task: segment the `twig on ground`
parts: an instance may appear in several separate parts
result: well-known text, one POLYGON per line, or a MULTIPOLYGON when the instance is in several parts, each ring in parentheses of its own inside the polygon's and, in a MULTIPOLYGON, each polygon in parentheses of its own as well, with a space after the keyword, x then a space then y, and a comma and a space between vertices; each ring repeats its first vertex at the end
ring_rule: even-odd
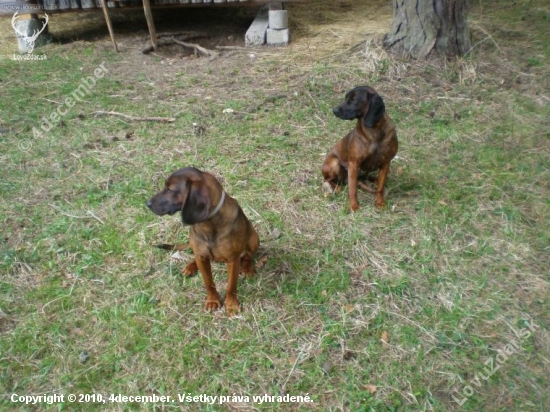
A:
POLYGON ((89 216, 83 216, 73 215, 68 213, 64 211, 60 208, 52 204, 49 204, 49 206, 60 212, 63 215, 71 218, 80 219, 87 219, 92 218, 98 221, 102 224, 104 224, 104 222, 91 211, 87 211, 87 212, 89 216))
POLYGON ((46 98, 41 98, 44 100, 48 102, 53 103, 58 105, 62 104, 60 102, 46 98))
POLYGON ((502 52, 502 51, 499 46, 493 38, 493 35, 489 33, 479 25, 475 24, 476 27, 488 36, 474 44, 466 53, 465 52, 463 57, 467 56, 470 52, 480 44, 486 41, 487 40, 491 40, 499 51, 502 52))
POLYGON ((217 44, 216 49, 225 50, 244 50, 245 48, 241 46, 226 46, 218 45, 217 44))
POLYGON ((179 32, 168 32, 156 34, 158 38, 165 37, 169 37, 171 38, 181 36, 183 37, 182 40, 188 40, 193 38, 206 37, 208 35, 204 32, 196 32, 183 31, 179 32))
POLYGON ((273 103, 281 99, 287 98, 287 94, 278 94, 267 97, 261 103, 255 106, 254 108, 250 109, 248 113, 254 113, 263 108, 266 104, 273 103))
POLYGON ((175 39, 172 39, 174 43, 189 48, 193 48, 199 54, 205 55, 211 57, 217 57, 218 53, 214 51, 205 48, 197 44, 193 43, 189 43, 175 39))
POLYGON ((164 123, 169 122, 173 122, 177 119, 169 117, 138 117, 112 111, 96 111, 95 114, 97 116, 104 116, 109 115, 122 117, 129 120, 136 121, 154 121, 164 123))
MULTIPOLYGON (((178 40, 184 41, 203 37, 207 37, 206 33, 196 32, 182 32, 180 33, 172 34, 168 33, 164 33, 161 35, 157 35, 158 38, 162 37, 166 37, 171 35, 172 37, 164 39, 160 39, 157 43, 158 47, 169 45, 178 44, 173 37, 176 35, 181 35, 181 38, 178 40)), ((140 51, 144 54, 146 54, 154 50, 153 45, 149 45, 140 51)))
POLYGON ((285 381, 282 386, 282 390, 283 392, 285 388, 298 363, 301 359, 302 353, 304 352, 304 348, 302 348, 295 361, 285 381))

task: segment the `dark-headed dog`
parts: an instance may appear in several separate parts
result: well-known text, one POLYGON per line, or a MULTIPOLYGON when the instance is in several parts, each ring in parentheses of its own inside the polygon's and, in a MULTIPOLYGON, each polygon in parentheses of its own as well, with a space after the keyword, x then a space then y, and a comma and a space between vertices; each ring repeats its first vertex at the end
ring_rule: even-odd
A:
MULTIPOLYGON (((190 166, 176 171, 166 179, 164 188, 150 199, 146 205, 158 216, 180 212, 184 224, 191 225, 189 235, 189 244, 194 254, 194 260, 185 267, 183 274, 189 276, 200 270, 207 291, 206 310, 214 310, 221 307, 221 302, 212 277, 211 261, 227 263, 228 279, 225 300, 226 312, 231 315, 239 311, 239 303, 237 297, 237 282, 240 271, 246 276, 254 274, 252 258, 259 246, 259 236, 235 199, 226 194, 219 182, 211 175, 190 166)), ((163 248, 181 249, 177 246, 162 245, 163 248)))
POLYGON ((377 181, 376 197, 375 206, 380 207, 385 207, 384 188, 391 161, 397 153, 398 143, 394 123, 386 113, 384 102, 375 90, 367 86, 361 86, 351 90, 346 94, 344 102, 333 108, 333 113, 339 118, 345 120, 357 119, 356 127, 335 145, 328 154, 322 166, 322 172, 325 180, 333 190, 340 184, 348 183, 350 208, 353 212, 359 209, 357 198, 357 185, 369 191, 374 191, 358 180, 359 173, 367 173, 379 170, 377 181))

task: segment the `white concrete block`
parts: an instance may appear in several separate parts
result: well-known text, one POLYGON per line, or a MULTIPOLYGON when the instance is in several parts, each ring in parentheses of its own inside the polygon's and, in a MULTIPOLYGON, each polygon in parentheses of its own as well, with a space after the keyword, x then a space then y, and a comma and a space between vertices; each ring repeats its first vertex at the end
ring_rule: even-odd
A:
POLYGON ((264 6, 260 10, 258 14, 247 31, 245 35, 245 46, 257 46, 265 44, 266 40, 266 31, 268 27, 268 8, 264 6))
POLYGON ((289 29, 283 29, 279 30, 268 28, 266 34, 267 44, 271 46, 284 46, 288 45, 289 41, 289 29))
POLYGON ((269 10, 269 28, 274 29, 284 29, 288 28, 288 10, 269 10))

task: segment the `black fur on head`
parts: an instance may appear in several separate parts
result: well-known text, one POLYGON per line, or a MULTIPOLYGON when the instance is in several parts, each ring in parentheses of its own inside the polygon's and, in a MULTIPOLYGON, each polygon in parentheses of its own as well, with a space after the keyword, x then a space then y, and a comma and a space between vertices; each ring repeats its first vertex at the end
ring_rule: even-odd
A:
POLYGON ((371 129, 378 122, 385 112, 385 105, 383 100, 374 89, 368 86, 361 86, 353 89, 346 93, 345 101, 339 105, 333 108, 333 113, 339 118, 344 120, 363 119, 363 125, 371 129))

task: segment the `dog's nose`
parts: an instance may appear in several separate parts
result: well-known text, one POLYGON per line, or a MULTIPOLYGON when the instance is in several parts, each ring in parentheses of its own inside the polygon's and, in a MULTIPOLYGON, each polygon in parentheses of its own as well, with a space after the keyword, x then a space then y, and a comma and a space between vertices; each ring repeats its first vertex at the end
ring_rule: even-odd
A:
POLYGON ((146 203, 146 205, 150 210, 152 206, 152 204, 151 199, 150 201, 149 199, 146 203))
POLYGON ((341 111, 341 107, 337 106, 338 107, 334 107, 333 110, 334 115, 336 115, 341 111))

